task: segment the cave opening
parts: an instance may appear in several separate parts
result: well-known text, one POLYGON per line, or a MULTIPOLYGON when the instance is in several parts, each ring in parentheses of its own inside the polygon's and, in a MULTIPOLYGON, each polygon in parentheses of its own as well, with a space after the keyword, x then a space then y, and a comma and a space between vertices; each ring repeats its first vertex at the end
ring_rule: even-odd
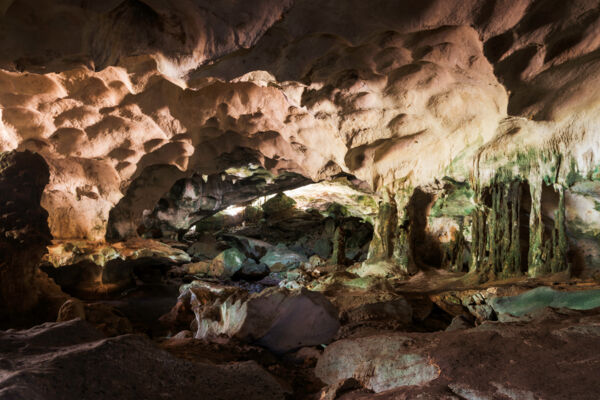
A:
POLYGON ((179 179, 157 202, 153 209, 146 209, 137 230, 140 237, 154 239, 181 247, 190 255, 189 279, 196 277, 214 278, 237 281, 244 285, 248 282, 267 286, 279 281, 288 281, 291 287, 297 286, 298 274, 318 274, 318 266, 334 263, 344 268, 366 260, 373 233, 373 224, 377 211, 376 196, 366 188, 365 184, 351 175, 339 174, 325 181, 315 182, 295 173, 285 172, 274 174, 254 163, 229 167, 218 173, 209 175, 195 174, 188 178, 179 179))

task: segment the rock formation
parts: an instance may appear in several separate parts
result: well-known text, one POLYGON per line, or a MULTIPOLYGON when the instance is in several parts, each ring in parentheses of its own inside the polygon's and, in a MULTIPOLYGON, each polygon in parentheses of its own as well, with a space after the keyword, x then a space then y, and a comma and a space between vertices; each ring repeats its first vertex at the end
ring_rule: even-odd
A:
POLYGON ((185 305, 194 312, 197 329, 195 336, 198 340, 223 335, 252 343, 256 343, 276 353, 283 353, 303 347, 328 344, 336 334, 339 327, 336 310, 326 297, 319 293, 303 289, 292 291, 285 289, 268 289, 260 293, 248 296, 242 291, 232 291, 225 288, 215 288, 205 285, 197 286, 193 284, 180 297, 185 305))
POLYGON ((3 369, 7 371, 0 379, 0 396, 7 398, 52 399, 76 398, 99 399, 126 397, 131 398, 140 397, 150 399, 183 399, 194 393, 202 397, 221 399, 236 399, 242 397, 250 399, 283 399, 285 391, 272 376, 253 361, 217 366, 207 363, 202 364, 179 359, 156 347, 147 339, 134 335, 126 335, 107 339, 90 325, 80 319, 56 324, 45 324, 19 333, 1 333, 0 343, 3 353, 3 369), (239 385, 231 385, 232 381, 244 382, 239 385), (199 369, 202 373, 193 373, 199 369))
POLYGON ((134 380, 142 398, 183 397, 194 390, 207 397, 372 398, 596 398, 598 385, 590 379, 598 361, 584 351, 598 347, 597 320, 600 272, 600 12, 598 0, 370 0, 227 0, 0 0, 0 328, 32 328, 0 335, 0 390, 0 397, 131 397, 136 390, 122 383, 134 380), (89 356, 102 360, 104 352, 112 360, 84 370, 101 379, 89 387, 85 378, 67 386, 59 368, 89 356), (14 346, 64 331, 64 343, 40 341, 33 360, 14 346), (163 370, 143 377, 152 358, 164 361, 163 370), (250 390, 223 384, 237 372, 250 390), (114 338, 101 340, 79 317, 114 338), (201 375, 183 359, 202 362, 201 375), (128 347, 138 364, 124 356, 128 347), (146 334, 147 339, 122 334, 146 334))
MULTIPOLYGON (((567 319, 552 312, 539 315, 530 323, 536 329, 529 329, 516 323, 505 324, 489 323, 473 329, 431 334, 426 337, 422 335, 376 335, 362 338, 342 340, 328 346, 316 367, 316 374, 329 385, 352 377, 360 382, 360 386, 385 395, 374 398, 423 398, 430 399, 453 398, 503 398, 515 399, 538 398, 592 398, 590 387, 582 391, 581 385, 571 385, 572 379, 590 374, 598 361, 596 356, 583 355, 585 344, 598 343, 593 332, 597 332, 597 314, 568 313, 567 319), (577 361, 581 363, 577 371, 564 370, 560 364, 547 365, 548 359, 560 359, 563 366, 577 361), (569 327, 568 318, 583 322, 577 328, 569 327), (541 353, 535 347, 539 345, 551 350, 541 353), (485 365, 485 368, 477 368, 472 364, 485 365)), ((356 395, 357 399, 372 398, 367 395, 356 395)))

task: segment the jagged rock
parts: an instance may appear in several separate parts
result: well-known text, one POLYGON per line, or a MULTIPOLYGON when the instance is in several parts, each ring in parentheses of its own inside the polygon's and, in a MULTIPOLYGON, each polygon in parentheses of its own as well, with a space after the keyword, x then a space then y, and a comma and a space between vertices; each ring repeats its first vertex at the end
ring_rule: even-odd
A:
POLYGON ((192 261, 185 251, 161 242, 155 240, 139 239, 131 239, 125 242, 108 243, 102 242, 94 242, 83 240, 63 240, 53 241, 52 245, 48 247, 48 254, 43 259, 56 268, 77 264, 83 262, 91 262, 101 267, 105 266, 112 261, 134 261, 140 259, 151 259, 162 260, 173 263, 183 263, 192 261))
MULTIPOLYGON (((211 226, 205 223, 206 218, 228 207, 240 204, 284 190, 293 189, 310 181, 301 175, 295 174, 285 174, 274 175, 257 165, 253 164, 243 168, 229 168, 224 172, 207 175, 195 174, 189 178, 185 178, 175 182, 167 194, 160 199, 152 212, 144 215, 143 223, 144 229, 151 231, 160 231, 162 236, 174 235, 195 225, 197 231, 212 231, 220 225, 211 226)), ((238 213, 246 220, 259 220, 262 213, 260 209, 249 206, 238 213)))
POLYGON ((167 314, 163 315, 159 319, 160 324, 168 331, 172 333, 179 332, 183 330, 189 330, 191 324, 194 319, 194 314, 192 310, 189 298, 179 298, 176 303, 167 314))
POLYGON ((163 280, 168 270, 175 265, 190 262, 190 257, 185 251, 154 240, 142 239, 133 239, 126 242, 110 243, 99 243, 82 240, 56 241, 49 247, 49 252, 40 268, 51 277, 65 292, 80 298, 97 298, 97 296, 113 293, 135 286, 139 282, 154 284, 159 283, 163 280))
POLYGON ((211 261, 208 273, 210 276, 217 277, 224 279, 232 277, 237 272, 241 269, 246 259, 245 255, 237 249, 233 248, 226 250, 221 253, 211 261))
POLYGON ((93 400, 124 398, 165 399, 188 399, 191 393, 203 398, 222 399, 284 399, 284 391, 274 378, 253 361, 232 363, 225 365, 192 362, 179 359, 156 347, 149 339, 136 335, 126 335, 106 339, 88 323, 81 320, 73 320, 68 322, 48 323, 23 331, 0 332, 0 348, 2 352, 2 369, 7 372, 0 377, 0 395, 8 399, 42 399, 51 400, 83 398, 93 400))
POLYGON ((55 267, 46 263, 41 265, 41 269, 46 273, 65 291, 70 294, 81 298, 92 299, 102 295, 111 294, 130 288, 142 283, 156 284, 162 282, 170 269, 176 264, 169 258, 147 256, 123 260, 119 258, 108 261, 103 267, 91 261, 82 261, 75 264, 55 267))
POLYGON ((189 294, 191 305, 196 317, 197 332, 195 338, 212 338, 223 335, 251 343, 255 343, 277 353, 283 353, 302 347, 329 343, 339 328, 336 308, 321 294, 304 289, 290 290, 279 288, 272 288, 250 295, 243 291, 231 289, 218 291, 206 289, 199 290, 192 287, 189 294))

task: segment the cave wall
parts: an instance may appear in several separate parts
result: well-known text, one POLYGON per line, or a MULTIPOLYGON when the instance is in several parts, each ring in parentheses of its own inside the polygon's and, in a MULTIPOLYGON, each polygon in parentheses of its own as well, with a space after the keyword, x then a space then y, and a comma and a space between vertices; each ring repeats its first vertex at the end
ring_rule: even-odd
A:
MULTIPOLYGON (((540 247, 543 185, 558 193, 559 224, 551 258, 569 251, 576 271, 596 265, 598 220, 595 208, 599 142, 600 12, 596 0, 559 1, 555 0, 379 1, 369 3, 303 0, 216 3, 202 0, 172 1, 134 0, 101 2, 17 0, 1 4, 0 30, 0 151, 31 149, 41 154, 50 167, 50 180, 41 202, 49 212, 50 229, 55 238, 83 238, 101 240, 117 231, 119 237, 134 235, 145 210, 151 210, 178 180, 204 174, 217 174, 235 164, 236 154, 251 154, 266 170, 295 172, 313 180, 327 179, 341 171, 355 175, 385 196, 370 258, 384 263, 390 260, 406 274, 433 262, 464 270, 468 255, 454 239, 455 234, 473 241, 473 220, 489 220, 491 211, 507 214, 518 201, 504 200, 514 182, 528 182, 531 199, 529 256, 540 247), (471 189, 473 208, 464 215, 438 213, 435 200, 444 190, 438 187, 444 177, 471 189), (430 260, 417 259, 413 254, 424 243, 438 247, 430 260), (497 204, 486 205, 480 198, 487 188, 504 192, 497 204), (413 203, 415 189, 431 192, 430 199, 413 203), (109 218, 119 222, 108 229, 109 218)), ((542 268, 535 256, 527 268, 530 274, 542 268)))

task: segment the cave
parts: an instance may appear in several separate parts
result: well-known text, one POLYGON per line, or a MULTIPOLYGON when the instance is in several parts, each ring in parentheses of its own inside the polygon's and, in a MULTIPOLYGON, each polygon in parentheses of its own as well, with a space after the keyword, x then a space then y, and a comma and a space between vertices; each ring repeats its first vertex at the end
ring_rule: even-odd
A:
POLYGON ((216 399, 231 400, 503 399, 595 399, 599 398, 600 330, 600 6, 597 0, 426 0, 418 3, 410 0, 227 0, 0 0, 0 400, 216 399))

